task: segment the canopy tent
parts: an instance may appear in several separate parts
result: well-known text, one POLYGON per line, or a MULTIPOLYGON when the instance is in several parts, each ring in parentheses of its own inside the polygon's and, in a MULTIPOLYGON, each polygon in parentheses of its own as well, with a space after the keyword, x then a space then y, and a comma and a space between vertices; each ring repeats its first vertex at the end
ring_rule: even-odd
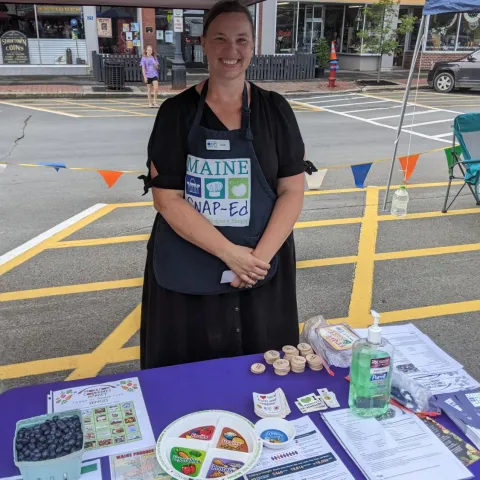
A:
POLYGON ((425 26, 427 25, 426 18, 432 15, 444 13, 480 12, 480 0, 426 0, 420 25, 409 74, 403 101, 399 124, 397 131, 397 136, 395 141, 388 181, 382 210, 386 211, 393 172, 397 154, 398 146, 404 122, 405 112, 407 105, 414 72, 418 57, 424 46, 425 26))
MULTIPOLYGON (((34 4, 63 5, 78 5, 82 6, 87 5, 98 6, 107 5, 109 6, 114 5, 118 7, 134 7, 138 8, 143 7, 173 8, 194 9, 209 9, 219 0, 35 0, 34 4)), ((243 4, 247 6, 257 3, 262 0, 238 0, 243 4)), ((15 0, 15 3, 25 3, 30 4, 33 0, 15 0)))

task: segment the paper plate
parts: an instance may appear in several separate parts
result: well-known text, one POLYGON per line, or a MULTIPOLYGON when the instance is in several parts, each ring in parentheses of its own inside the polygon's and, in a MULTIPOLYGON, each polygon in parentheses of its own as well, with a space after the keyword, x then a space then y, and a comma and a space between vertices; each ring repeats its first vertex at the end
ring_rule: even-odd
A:
POLYGON ((230 412, 218 410, 209 410, 189 414, 173 422, 163 431, 158 439, 156 447, 156 454, 159 464, 166 473, 175 479, 182 480, 220 478, 227 480, 240 478, 253 468, 259 460, 263 446, 262 440, 256 435, 253 424, 243 417, 230 412))

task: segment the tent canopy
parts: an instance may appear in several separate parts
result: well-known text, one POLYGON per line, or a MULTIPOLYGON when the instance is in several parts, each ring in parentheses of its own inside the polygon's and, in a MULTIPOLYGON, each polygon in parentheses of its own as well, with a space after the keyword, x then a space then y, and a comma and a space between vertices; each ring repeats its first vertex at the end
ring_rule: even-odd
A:
POLYGON ((467 12, 480 12, 480 0, 426 0, 423 15, 431 15, 444 13, 467 12))
MULTIPOLYGON (((92 0, 35 0, 33 3, 32 0, 15 0, 15 3, 31 3, 55 5, 77 5, 82 6, 87 5, 100 6, 104 5, 122 7, 147 7, 170 8, 199 9, 209 9, 219 0, 92 0)), ((262 0, 240 0, 241 3, 247 6, 257 3, 262 0)))

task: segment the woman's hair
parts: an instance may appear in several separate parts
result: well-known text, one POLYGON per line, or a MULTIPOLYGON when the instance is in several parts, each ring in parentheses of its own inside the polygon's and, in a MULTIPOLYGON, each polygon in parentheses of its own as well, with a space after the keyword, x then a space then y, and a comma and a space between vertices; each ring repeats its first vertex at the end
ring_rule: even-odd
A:
POLYGON ((207 35, 208 29, 212 22, 220 15, 226 13, 243 13, 247 18, 250 24, 252 31, 252 35, 254 39, 255 35, 255 29, 253 20, 249 10, 237 0, 222 0, 218 2, 211 8, 206 16, 203 29, 203 34, 204 38, 207 35))
POLYGON ((152 55, 153 57, 157 57, 157 53, 154 48, 151 44, 147 44, 149 45, 146 45, 142 53, 143 56, 147 56, 147 50, 149 46, 152 50, 152 55))

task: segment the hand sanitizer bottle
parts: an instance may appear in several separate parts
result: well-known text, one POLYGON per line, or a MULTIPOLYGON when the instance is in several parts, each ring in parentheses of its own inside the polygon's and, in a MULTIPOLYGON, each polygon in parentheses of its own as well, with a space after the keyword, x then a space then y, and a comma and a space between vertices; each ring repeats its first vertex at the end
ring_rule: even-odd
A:
POLYGON ((368 329, 368 338, 357 340, 353 346, 350 376, 349 406, 356 415, 363 417, 374 417, 382 415, 387 412, 390 400, 394 348, 386 339, 382 338, 379 323, 379 314, 372 310, 373 324, 368 329))

